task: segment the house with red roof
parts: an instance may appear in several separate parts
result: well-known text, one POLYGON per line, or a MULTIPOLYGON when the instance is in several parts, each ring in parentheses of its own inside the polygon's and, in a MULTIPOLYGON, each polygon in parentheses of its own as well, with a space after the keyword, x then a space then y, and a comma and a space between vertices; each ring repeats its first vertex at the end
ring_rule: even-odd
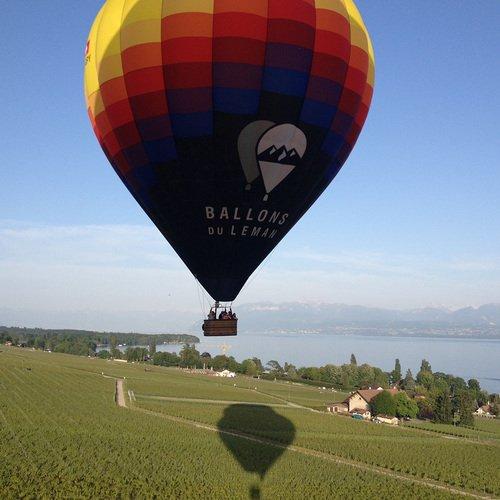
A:
POLYGON ((347 406, 348 412, 351 413, 355 412, 359 413, 363 413, 370 410, 370 403, 373 398, 385 390, 393 395, 393 396, 399 392, 398 388, 384 389, 380 387, 376 389, 363 389, 356 391, 349 396, 344 402, 347 406))

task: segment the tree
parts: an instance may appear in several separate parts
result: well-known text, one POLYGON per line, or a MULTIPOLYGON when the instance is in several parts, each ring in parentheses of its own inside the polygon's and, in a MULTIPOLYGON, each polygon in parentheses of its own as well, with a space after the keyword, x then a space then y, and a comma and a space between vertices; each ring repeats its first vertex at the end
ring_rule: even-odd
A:
POLYGON ((264 368, 262 363, 260 359, 255 357, 252 359, 256 365, 257 367, 258 374, 260 374, 264 372, 264 368))
POLYGON ((115 335, 111 335, 110 338, 109 342, 110 346, 110 351, 113 352, 113 350, 117 348, 118 343, 117 336, 115 335))
POLYGON ((420 371, 427 371, 431 373, 432 373, 432 369, 430 363, 425 359, 423 359, 421 363, 420 371))
MULTIPOLYGON (((56 338, 54 336, 47 341, 46 346, 50 351, 55 351, 57 344, 58 343, 56 338)), ((15 346, 16 344, 16 343, 14 339, 13 342, 15 346)))
POLYGON ((216 355, 210 362, 210 364, 214 370, 219 371, 226 369, 235 372, 242 372, 242 367, 233 357, 229 357, 225 355, 216 355))
POLYGON ((153 337, 151 337, 149 343, 149 355, 152 357, 156 352, 156 348, 157 344, 156 343, 156 339, 153 337))
POLYGON ((486 392, 488 391, 480 390, 475 396, 477 400, 477 403, 479 407, 487 404, 491 401, 488 393, 486 392))
POLYGON ((405 392, 398 392, 394 397, 396 405, 396 415, 400 418, 406 418, 404 417, 412 418, 416 418, 419 411, 418 407, 414 400, 410 399, 405 392))
POLYGON ((492 414, 496 416, 497 418, 500 414, 500 403, 496 402, 491 405, 491 410, 492 414))
POLYGON ((395 367, 393 371, 392 370, 390 378, 392 384, 397 384, 401 381, 402 377, 401 365, 399 359, 395 359, 395 367))
POLYGON ((389 378, 388 374, 384 372, 379 368, 373 368, 374 375, 373 384, 373 386, 386 388, 389 384, 389 378))
POLYGON ((432 372, 426 371, 420 371, 417 375, 417 379, 416 379, 418 383, 419 384, 423 386, 427 389, 431 389, 434 385, 434 376, 432 372))
POLYGON ((418 418, 423 419, 433 420, 434 418, 434 408, 430 401, 426 399, 419 399, 418 401, 417 399, 418 415, 417 413, 418 418))
MULTIPOLYGON (((356 368, 356 387, 367 387, 372 385, 374 380, 374 369, 366 363, 356 368)), ((356 364, 352 366, 357 366, 356 364)))
POLYGON ((298 375, 303 379, 308 380, 312 380, 316 381, 320 380, 321 373, 319 368, 315 367, 303 367, 298 370, 298 375))
POLYGON ((183 367, 197 367, 201 364, 199 351, 197 351, 194 345, 185 344, 181 350, 180 355, 180 365, 183 367))
POLYGON ((93 341, 89 341, 91 342, 88 342, 88 355, 91 356, 95 356, 97 348, 97 344, 93 341))
POLYGON ((287 377, 292 378, 296 378, 297 376, 297 371, 296 367, 292 364, 285 362, 284 369, 284 373, 287 377))
POLYGON ((469 390, 470 390, 477 393, 481 390, 479 381, 476 379, 469 379, 467 383, 469 390))
POLYGON ((98 357, 101 359, 109 359, 111 357, 111 353, 107 350, 102 350, 98 353, 98 357))
POLYGON ((241 364, 241 368, 243 373, 247 375, 252 377, 257 376, 258 372, 258 368, 255 362, 251 359, 245 359, 241 364))
POLYGON ((458 395, 458 407, 459 419, 458 424, 461 426, 474 426, 474 420, 473 413, 475 410, 475 401, 473 395, 468 391, 461 391, 458 395))
POLYGON ((270 360, 266 365, 271 373, 275 375, 282 375, 283 373, 283 369, 278 361, 274 360, 270 360))
POLYGON ((354 354, 351 354, 350 360, 350 364, 356 366, 357 366, 357 362, 356 358, 354 354))
POLYGON ((122 359, 122 353, 118 348, 114 347, 115 348, 111 348, 110 353, 112 358, 117 359, 122 359))
POLYGON ((424 358, 421 363, 420 371, 418 373, 416 379, 417 383, 429 389, 433 388, 434 382, 434 378, 431 366, 429 362, 424 358))
POLYGON ((212 360, 211 354, 207 352, 203 352, 200 356, 200 361, 203 365, 203 369, 207 368, 206 367, 211 365, 211 358, 212 360))
POLYGON ((403 388, 407 391, 414 391, 416 386, 416 384, 411 371, 412 370, 408 369, 402 384, 403 388))
POLYGON ((321 379, 336 386, 340 386, 341 382, 341 368, 332 364, 328 364, 320 368, 321 375, 321 379))
POLYGON ((496 416, 498 417, 500 414, 500 397, 497 393, 493 393, 489 395, 488 399, 491 405, 491 413, 496 416))
POLYGON ((416 385, 413 392, 414 393, 413 396, 414 398, 417 394, 419 396, 423 396, 424 398, 428 398, 430 395, 430 391, 426 388, 424 386, 416 385))
POLYGON ((148 356, 148 350, 147 348, 137 347, 128 347, 125 353, 125 357, 128 362, 141 362, 146 360, 148 356))
POLYGON ((125 351, 125 359, 128 361, 126 362, 131 362, 136 361, 136 348, 130 347, 128 347, 125 351))
POLYGON ((170 366, 177 366, 180 364, 180 360, 179 356, 175 353, 163 352, 156 352, 153 356, 153 364, 156 365, 169 367, 170 366))
POLYGON ((441 392, 436 395, 435 400, 433 407, 433 412, 434 416, 433 419, 435 422, 449 424, 453 423, 453 411, 451 397, 448 389, 444 390, 446 391, 441 392))
POLYGON ((42 351, 45 347, 45 339, 41 337, 36 337, 34 340, 34 347, 38 349, 42 349, 42 351))
POLYGON ((372 399, 370 403, 371 412, 375 415, 379 415, 396 416, 396 402, 394 398, 390 392, 384 390, 372 399))
POLYGON ((158 364, 164 366, 180 366, 180 357, 177 353, 173 352, 172 353, 166 352, 156 352, 153 358, 153 363, 158 364))

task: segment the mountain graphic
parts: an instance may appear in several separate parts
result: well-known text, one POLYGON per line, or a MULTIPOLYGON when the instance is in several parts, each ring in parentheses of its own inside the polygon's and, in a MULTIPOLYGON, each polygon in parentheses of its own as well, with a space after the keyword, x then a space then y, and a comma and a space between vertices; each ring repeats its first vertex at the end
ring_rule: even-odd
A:
POLYGON ((269 148, 258 155, 258 160, 261 162, 266 162, 282 164, 298 166, 301 160, 301 157, 298 153, 294 147, 289 152, 285 146, 278 148, 274 145, 269 148))

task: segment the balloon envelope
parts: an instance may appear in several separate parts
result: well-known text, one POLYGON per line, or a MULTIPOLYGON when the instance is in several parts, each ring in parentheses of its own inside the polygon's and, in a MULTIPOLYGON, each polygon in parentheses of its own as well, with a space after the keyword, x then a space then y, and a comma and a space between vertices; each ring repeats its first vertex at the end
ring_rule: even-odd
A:
POLYGON ((96 18, 87 43, 85 61, 85 89, 88 111, 96 136, 115 171, 173 248, 212 297, 224 301, 233 300, 256 268, 291 229, 335 177, 352 150, 367 116, 373 91, 374 57, 368 33, 353 0, 107 0, 96 18))

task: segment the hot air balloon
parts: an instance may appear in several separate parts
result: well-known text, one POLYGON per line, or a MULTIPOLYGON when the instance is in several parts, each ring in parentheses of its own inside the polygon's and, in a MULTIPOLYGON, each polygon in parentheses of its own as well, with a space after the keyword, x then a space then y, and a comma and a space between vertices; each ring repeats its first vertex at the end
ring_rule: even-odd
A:
MULTIPOLYGON (((360 14, 352 0, 107 0, 98 14, 87 41, 85 56, 85 93, 89 117, 101 147, 118 176, 202 286, 217 303, 233 301, 253 272, 293 227, 337 175, 355 145, 369 111, 374 81, 374 57, 370 39, 360 14)), ((205 334, 218 334, 218 320, 211 315, 205 334)), ((226 334, 236 334, 236 323, 225 327, 226 334)))

